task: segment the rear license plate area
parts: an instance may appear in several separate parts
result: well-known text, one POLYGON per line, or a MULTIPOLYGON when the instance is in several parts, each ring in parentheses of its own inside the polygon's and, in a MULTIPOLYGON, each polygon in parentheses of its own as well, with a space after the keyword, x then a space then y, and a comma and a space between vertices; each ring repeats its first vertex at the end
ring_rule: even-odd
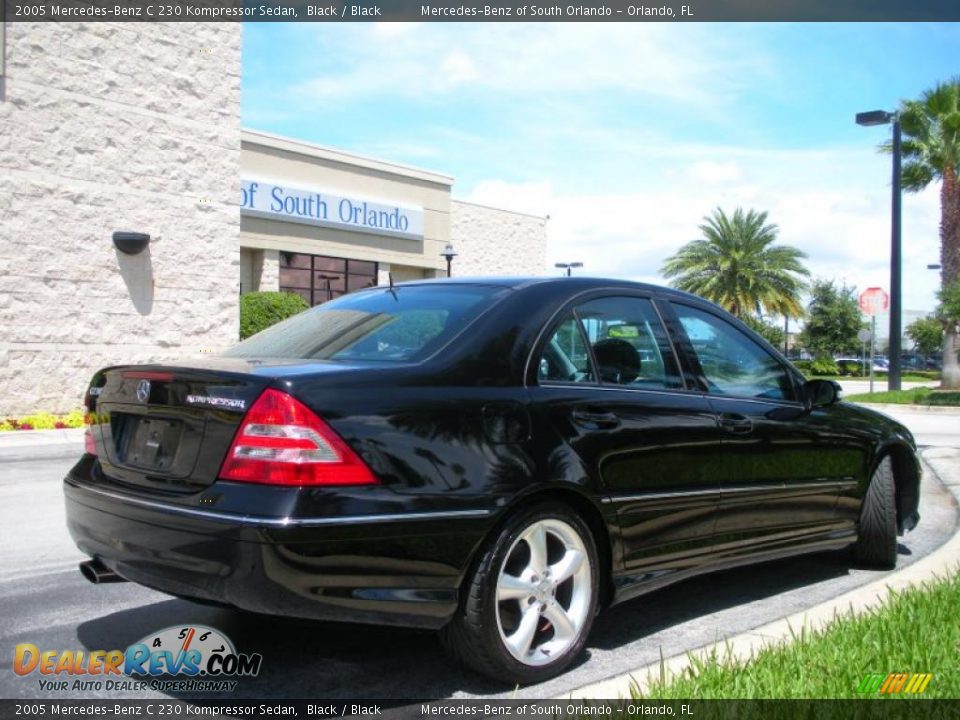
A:
POLYGON ((184 425, 181 421, 128 415, 123 418, 117 445, 117 458, 121 464, 161 473, 168 472, 172 469, 183 431, 184 425))

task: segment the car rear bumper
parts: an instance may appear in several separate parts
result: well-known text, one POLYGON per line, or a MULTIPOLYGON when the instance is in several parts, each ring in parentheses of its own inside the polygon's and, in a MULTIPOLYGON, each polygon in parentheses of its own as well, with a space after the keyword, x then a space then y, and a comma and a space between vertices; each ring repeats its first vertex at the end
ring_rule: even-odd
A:
MULTIPOLYGON (((136 494, 126 489, 90 482, 85 473, 92 463, 81 461, 64 480, 67 526, 78 547, 126 579, 179 597, 225 604, 253 612, 327 620, 434 628, 443 627, 456 610, 460 583, 472 553, 490 525, 492 512, 484 510, 386 512, 320 517, 307 517, 229 513, 136 494)), ((217 483, 207 493, 230 494, 233 483, 217 483)), ((292 501, 300 488, 288 488, 292 501)))

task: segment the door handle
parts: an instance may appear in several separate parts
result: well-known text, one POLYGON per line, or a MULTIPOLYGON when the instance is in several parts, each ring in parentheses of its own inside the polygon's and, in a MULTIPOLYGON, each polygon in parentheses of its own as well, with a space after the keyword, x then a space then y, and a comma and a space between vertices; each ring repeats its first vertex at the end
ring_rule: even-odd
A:
POLYGON ((576 409, 571 412, 572 421, 576 424, 589 429, 603 429, 616 427, 620 425, 620 419, 615 413, 604 411, 580 409, 576 409))
POLYGON ((752 420, 746 416, 732 413, 725 413, 720 416, 720 423, 724 430, 733 433, 743 434, 752 431, 753 427, 752 420))

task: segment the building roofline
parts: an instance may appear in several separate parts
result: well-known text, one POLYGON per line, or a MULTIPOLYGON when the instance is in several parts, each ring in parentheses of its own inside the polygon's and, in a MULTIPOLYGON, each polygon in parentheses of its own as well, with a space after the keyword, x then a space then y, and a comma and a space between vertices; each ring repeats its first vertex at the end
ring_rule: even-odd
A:
POLYGON ((463 200, 453 197, 450 200, 459 204, 463 204, 486 209, 528 217, 544 221, 549 220, 549 215, 540 215, 507 209, 497 207, 490 205, 463 200))
POLYGON ((246 128, 241 128, 241 142, 272 148, 363 168, 408 178, 416 179, 451 187, 455 178, 438 172, 381 160, 305 141, 246 128))

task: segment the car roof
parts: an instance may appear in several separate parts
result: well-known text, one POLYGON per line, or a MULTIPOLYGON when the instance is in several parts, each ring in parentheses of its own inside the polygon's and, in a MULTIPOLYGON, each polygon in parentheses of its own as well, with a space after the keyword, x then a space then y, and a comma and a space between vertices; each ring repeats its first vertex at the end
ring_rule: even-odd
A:
POLYGON ((604 288, 638 290, 647 292, 679 297, 705 302, 702 298, 689 293, 664 286, 621 279, 603 278, 583 276, 464 276, 462 277, 439 278, 409 281, 395 284, 399 286, 415 286, 443 284, 478 285, 496 286, 515 289, 519 289, 534 286, 564 286, 576 292, 604 288))

